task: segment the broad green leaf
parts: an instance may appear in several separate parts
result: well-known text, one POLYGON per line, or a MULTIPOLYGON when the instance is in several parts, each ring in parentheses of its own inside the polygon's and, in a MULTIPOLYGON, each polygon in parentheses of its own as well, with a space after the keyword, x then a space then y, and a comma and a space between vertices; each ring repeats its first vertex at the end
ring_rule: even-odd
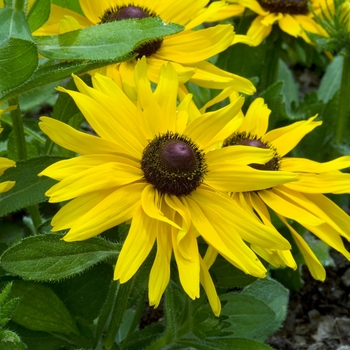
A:
MULTIPOLYGON (((46 332, 34 331, 21 326, 17 323, 11 322, 10 326, 12 330, 14 330, 21 338, 23 342, 27 345, 26 349, 45 350, 57 350, 68 349, 71 344, 63 339, 61 334, 51 334, 46 332)), ((21 350, 16 348, 13 350, 21 350)))
POLYGON ((241 270, 235 267, 222 257, 219 255, 210 270, 214 277, 214 281, 217 286, 230 288, 239 287, 243 287, 251 283, 257 279, 250 275, 246 274, 241 270))
POLYGON ((38 54, 36 46, 31 36, 30 30, 25 18, 24 13, 11 8, 1 8, 0 13, 0 92, 16 87, 26 81, 32 74, 36 68, 38 63, 38 54))
POLYGON ((116 258, 120 248, 119 244, 112 243, 100 238, 92 238, 88 240, 79 242, 66 242, 62 240, 63 235, 57 234, 44 234, 24 239, 16 245, 9 248, 2 256, 0 262, 1 266, 8 272, 26 279, 41 281, 57 281, 75 275, 84 271, 90 267, 110 257, 116 258))
POLYGON ((267 304, 255 297, 248 295, 233 293, 229 293, 220 297, 221 300, 227 302, 222 308, 221 316, 227 316, 226 322, 231 325, 224 330, 233 332, 233 337, 243 337, 263 341, 266 337, 269 331, 268 328, 275 318, 275 313, 267 304))
POLYGON ((248 295, 255 298, 260 300, 270 307, 275 313, 275 317, 273 321, 268 325, 266 319, 266 328, 267 332, 265 333, 266 337, 272 334, 279 329, 282 323, 285 319, 287 314, 288 301, 289 295, 289 291, 279 283, 275 280, 264 278, 266 279, 258 279, 253 283, 245 288, 241 294, 248 295))
POLYGON ((344 57, 342 56, 338 56, 329 64, 323 77, 320 85, 318 91, 318 99, 326 103, 332 99, 335 94, 340 88, 341 78, 342 74, 344 57))
POLYGON ((274 350, 270 346, 250 339, 240 338, 226 338, 217 337, 203 340, 201 339, 182 339, 179 341, 177 343, 191 347, 198 350, 216 350, 220 349, 221 350, 274 350))
POLYGON ((27 15, 28 21, 29 26, 31 30, 31 32, 33 32, 39 28, 48 20, 50 13, 50 0, 36 0, 31 7, 27 15))
MULTIPOLYGON (((89 71, 95 69, 102 67, 108 64, 118 62, 116 59, 115 61, 105 62, 94 62, 79 61, 58 63, 54 63, 50 65, 39 67, 30 78, 26 82, 19 86, 10 89, 3 92, 2 96, 0 96, 0 102, 19 95, 37 88, 69 77, 73 74, 81 74, 89 71)), ((132 56, 128 57, 131 58, 132 56)))
POLYGON ((9 300, 7 300, 11 291, 12 283, 8 283, 3 290, 0 295, 0 327, 2 327, 6 325, 6 324, 10 319, 13 312, 17 306, 18 304, 18 298, 13 298, 9 300))
POLYGON ((15 186, 10 191, 0 194, 0 216, 4 216, 10 213, 26 207, 46 201, 47 199, 45 192, 57 182, 47 177, 38 177, 38 174, 48 166, 62 159, 63 158, 44 156, 42 157, 34 158, 24 161, 20 161, 16 163, 16 167, 8 169, 1 177, 0 181, 16 181, 15 186))
POLYGON ((68 308, 72 316, 85 319, 90 325, 98 316, 106 299, 110 283, 113 279, 113 268, 107 264, 98 264, 81 274, 65 280, 59 283, 53 284, 52 288, 68 308))
POLYGON ((294 102, 297 106, 299 102, 299 86, 295 81, 293 75, 291 71, 283 60, 279 59, 278 76, 278 80, 284 82, 283 88, 282 90, 288 110, 289 110, 294 102))
POLYGON ((180 25, 172 23, 166 24, 158 17, 153 18, 135 19, 106 23, 54 36, 45 36, 35 37, 38 47, 39 52, 44 56, 48 58, 62 60, 90 60, 101 61, 122 60, 129 56, 137 46, 146 41, 153 39, 162 37, 180 32, 184 28, 180 25))
POLYGON ((12 289, 11 296, 19 298, 20 302, 13 315, 13 321, 29 329, 38 331, 62 333, 68 335, 71 333, 79 334, 78 330, 74 321, 63 303, 51 289, 41 284, 27 281, 14 281, 12 289))

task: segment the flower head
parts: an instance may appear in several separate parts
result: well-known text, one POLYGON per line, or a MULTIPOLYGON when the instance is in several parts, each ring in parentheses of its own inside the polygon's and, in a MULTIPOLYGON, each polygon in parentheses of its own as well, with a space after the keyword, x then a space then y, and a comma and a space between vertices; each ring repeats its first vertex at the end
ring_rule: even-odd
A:
MULTIPOLYGON (((241 126, 225 141, 224 145, 246 145, 271 149, 274 153, 274 158, 262 166, 258 165, 263 171, 288 171, 297 174, 299 180, 295 182, 290 182, 259 191, 250 191, 242 193, 233 193, 232 197, 251 213, 255 212, 266 225, 272 226, 268 208, 275 212, 290 231, 296 244, 300 250, 313 277, 320 280, 325 280, 325 271, 322 265, 301 235, 289 224, 288 219, 292 220, 300 224, 330 246, 342 253, 349 260, 350 255, 344 247, 341 236, 350 241, 350 218, 347 214, 323 194, 328 193, 350 193, 350 174, 346 174, 339 171, 350 166, 350 156, 345 156, 326 163, 320 163, 307 159, 286 156, 299 142, 306 135, 322 123, 313 117, 307 120, 296 122, 288 126, 272 130, 267 132, 270 111, 264 103, 263 99, 258 98, 250 106, 241 126)), ((285 251, 270 249, 265 249, 260 246, 250 245, 253 250, 274 266, 288 266, 296 269, 296 264, 290 251, 285 251)), ((251 167, 257 167, 252 163, 251 167)))
POLYGON ((294 37, 302 37, 306 42, 310 43, 311 41, 307 34, 309 32, 325 36, 327 36, 326 31, 314 20, 312 11, 310 11, 309 6, 316 12, 319 12, 321 7, 325 8, 325 3, 327 0, 266 0, 228 0, 228 2, 235 2, 229 7, 240 8, 237 6, 243 6, 259 15, 253 21, 246 35, 253 42, 255 46, 259 45, 271 32, 273 25, 277 22, 281 30, 294 37))
MULTIPOLYGON (((38 30, 34 35, 52 35, 72 30, 79 29, 105 22, 124 20, 131 18, 143 18, 153 16, 158 16, 166 23, 173 22, 184 26, 185 30, 179 33, 149 42, 136 49, 138 59, 144 55, 147 57, 148 77, 154 82, 158 81, 160 67, 168 61, 172 62, 179 76, 180 82, 190 81, 204 87, 219 89, 234 86, 237 91, 249 94, 255 93, 255 88, 249 80, 222 70, 205 60, 223 51, 233 43, 235 39, 232 25, 223 25, 197 30, 192 30, 207 20, 226 5, 221 1, 212 3, 207 7, 209 0, 193 1, 171 0, 136 0, 132 1, 118 0, 109 1, 105 0, 79 0, 80 4, 85 16, 80 15, 74 12, 56 5, 52 5, 50 18, 43 27, 38 30)), ((114 79, 120 74, 124 84, 132 87, 134 83, 133 73, 137 59, 112 65, 98 71, 114 79)))
POLYGON ((137 92, 137 104, 130 100, 120 87, 107 77, 97 74, 92 78, 93 88, 88 87, 77 77, 73 77, 80 92, 71 91, 60 88, 71 96, 98 136, 82 133, 61 122, 45 117, 41 118, 40 128, 56 143, 82 155, 75 158, 57 162, 40 173, 60 181, 46 193, 51 202, 69 201, 52 219, 53 231, 70 229, 63 239, 67 241, 85 240, 131 219, 130 229, 118 258, 114 278, 124 283, 134 275, 150 252, 156 241, 157 253, 150 275, 149 284, 149 304, 157 306, 170 279, 170 260, 173 252, 178 267, 181 284, 188 295, 193 299, 199 297, 199 284, 203 285, 215 314, 220 314, 220 303, 206 266, 198 250, 197 239, 199 235, 214 249, 231 263, 245 272, 260 277, 265 276, 265 268, 242 239, 278 249, 290 249, 289 243, 272 228, 268 228, 233 202, 225 192, 257 190, 295 180, 295 175, 287 172, 275 172, 271 175, 246 166, 251 163, 264 164, 274 155, 270 150, 239 146, 216 149, 216 145, 228 137, 232 129, 237 129, 242 121, 242 117, 234 117, 240 110, 243 101, 241 97, 222 109, 201 115, 191 107, 191 95, 187 95, 177 106, 178 78, 171 63, 162 68, 158 86, 153 93, 147 75, 146 61, 144 57, 136 64, 135 81, 137 92))
MULTIPOLYGON (((8 168, 13 167, 17 166, 16 165, 16 163, 12 160, 2 157, 0 157, 0 177, 8 168)), ((9 190, 15 185, 15 181, 5 181, 0 183, 0 194, 9 190)), ((3 112, 11 110, 10 109, 10 108, 8 108, 4 110, 0 110, 0 116, 3 112)), ((3 130, 2 127, 1 129, 0 127, 0 134, 3 130)))

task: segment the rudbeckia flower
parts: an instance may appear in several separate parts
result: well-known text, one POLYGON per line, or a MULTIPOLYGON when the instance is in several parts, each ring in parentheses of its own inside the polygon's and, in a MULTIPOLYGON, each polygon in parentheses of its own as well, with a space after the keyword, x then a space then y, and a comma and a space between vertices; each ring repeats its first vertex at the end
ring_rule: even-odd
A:
MULTIPOLYGON (((17 166, 15 165, 17 164, 13 161, 9 159, 2 157, 0 157, 0 177, 8 168, 13 167, 17 166)), ((15 181, 5 181, 0 183, 0 194, 9 190, 15 185, 15 181)), ((2 110, 0 110, 0 115, 4 112, 10 110, 9 107, 8 109, 2 110)), ((3 130, 0 126, 0 134, 3 130)))
MULTIPOLYGON (((325 270, 302 236, 293 228, 288 220, 297 222, 324 242, 341 253, 349 260, 350 255, 344 246, 341 236, 350 241, 350 219, 348 215, 328 198, 323 193, 331 193, 338 194, 350 192, 350 174, 343 173, 339 170, 350 167, 350 156, 344 156, 328 162, 320 163, 308 159, 286 156, 299 142, 306 135, 323 122, 315 120, 315 116, 304 121, 299 121, 287 126, 272 130, 267 132, 270 111, 262 99, 258 98, 250 106, 242 124, 230 137, 225 140, 224 146, 235 145, 244 145, 258 148, 271 149, 274 153, 274 158, 262 165, 252 163, 251 167, 269 172, 277 172, 282 171, 295 173, 298 177, 298 181, 283 184, 262 190, 233 193, 232 197, 251 214, 256 213, 265 225, 272 226, 268 208, 274 212, 288 228, 296 244, 301 252, 314 279, 325 280, 325 270)), ((259 255, 276 267, 287 265, 295 269, 296 265, 290 251, 268 249, 252 244, 251 248, 259 255)))
POLYGON ((273 157, 273 151, 264 149, 241 147, 231 147, 216 149, 216 145, 228 137, 231 130, 239 127, 242 117, 234 117, 240 110, 243 101, 242 97, 222 109, 191 118, 191 95, 187 95, 177 106, 178 81, 176 71, 170 63, 163 67, 157 88, 153 93, 147 76, 146 59, 141 59, 135 67, 135 81, 138 97, 136 106, 127 96, 120 87, 107 77, 97 74, 92 78, 93 88, 87 86, 77 77, 73 77, 80 92, 71 91, 60 88, 71 96, 97 135, 86 134, 56 120, 46 117, 41 118, 40 128, 56 143, 81 155, 75 158, 61 161, 49 166, 41 174, 60 181, 46 192, 50 202, 69 201, 52 219, 53 231, 69 229, 63 239, 68 242, 88 239, 124 222, 131 220, 130 230, 119 255, 114 274, 114 278, 122 283, 126 282, 134 275, 157 242, 157 254, 149 277, 149 300, 151 305, 157 306, 170 279, 170 260, 173 252, 178 268, 180 281, 187 294, 193 299, 199 297, 201 282, 207 294, 215 315, 220 314, 220 303, 208 271, 198 251, 197 236, 202 236, 204 240, 231 263, 245 272, 260 277, 265 276, 265 269, 256 256, 242 239, 278 249, 290 249, 289 242, 279 235, 275 229, 266 226, 240 208, 224 191, 252 191, 270 187, 296 179, 294 174, 283 172, 270 174, 250 168, 247 164, 254 163, 264 164, 273 157))
MULTIPOLYGON (((183 25, 186 29, 179 33, 149 42, 136 49, 139 58, 144 55, 147 57, 148 77, 155 83, 159 76, 160 67, 168 61, 172 62, 182 82, 190 81, 200 86, 217 89, 222 89, 229 86, 234 86, 240 92, 251 94, 255 93, 255 88, 249 80, 222 70, 205 60, 223 51, 234 42, 235 36, 231 25, 223 25, 197 30, 193 29, 212 17, 221 9, 227 5, 221 1, 212 3, 207 7, 209 0, 191 1, 175 0, 136 0, 132 1, 118 0, 79 0, 80 5, 85 16, 80 15, 74 12, 52 4, 50 18, 44 26, 33 35, 53 35, 102 23, 113 21, 126 20, 130 18, 141 18, 158 16, 166 23, 172 22, 183 25)), ((113 78, 120 72, 125 85, 133 85, 133 73, 137 59, 109 66, 98 71, 113 78)), ((242 42, 243 36, 239 36, 242 42)))
POLYGON ((231 11, 238 9, 242 6, 254 12, 258 15, 253 21, 246 35, 253 42, 255 46, 259 45, 270 33, 274 24, 277 23, 281 30, 294 37, 301 37, 308 43, 312 43, 306 32, 327 36, 327 32, 314 20, 314 16, 308 7, 310 6, 314 12, 321 13, 321 8, 326 9, 327 4, 327 0, 244 0, 226 0, 235 4, 229 5, 228 10, 231 11))

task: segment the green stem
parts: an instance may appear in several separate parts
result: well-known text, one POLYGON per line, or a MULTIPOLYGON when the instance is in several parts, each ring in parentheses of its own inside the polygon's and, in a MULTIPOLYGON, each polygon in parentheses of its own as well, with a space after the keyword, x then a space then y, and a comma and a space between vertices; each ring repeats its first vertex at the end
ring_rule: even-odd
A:
POLYGON ((37 205, 34 205, 27 207, 27 209, 33 222, 34 228, 37 229, 42 223, 41 215, 39 209, 37 205))
POLYGON ((103 339, 103 344, 106 350, 110 350, 112 349, 123 318, 123 316, 127 308, 128 299, 133 287, 135 278, 126 283, 119 284, 116 298, 111 315, 112 315, 108 329, 104 341, 103 339))
POLYGON ((18 107, 10 112, 12 120, 13 130, 16 143, 18 160, 26 160, 27 158, 27 153, 25 137, 23 124, 20 107, 19 105, 19 101, 17 97, 13 97, 8 100, 9 107, 10 106, 16 106, 18 107))
POLYGON ((349 97, 350 95, 350 56, 345 56, 344 58, 342 74, 341 84, 339 96, 339 110, 335 132, 334 137, 334 144, 339 145, 344 141, 344 135, 348 133, 347 127, 350 109, 349 97))
POLYGON ((26 0, 13 0, 14 4, 14 6, 13 6, 16 10, 26 12, 26 0))

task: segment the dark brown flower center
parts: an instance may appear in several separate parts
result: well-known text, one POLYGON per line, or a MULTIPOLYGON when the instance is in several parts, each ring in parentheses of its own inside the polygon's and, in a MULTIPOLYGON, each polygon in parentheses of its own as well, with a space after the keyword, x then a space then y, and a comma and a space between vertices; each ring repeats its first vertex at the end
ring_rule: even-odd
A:
POLYGON ((224 146, 242 145, 255 147, 262 148, 268 148, 274 150, 274 157, 268 162, 264 164, 249 164, 249 166, 255 169, 260 170, 279 170, 280 166, 280 157, 276 151, 269 143, 265 142, 253 135, 248 134, 250 133, 240 132, 242 133, 236 133, 231 136, 224 141, 224 146))
POLYGON ((307 4, 308 4, 308 0, 258 0, 259 3, 264 10, 276 13, 281 12, 281 13, 292 14, 308 14, 309 10, 307 4))
MULTIPOLYGON (((157 15, 153 12, 145 8, 134 6, 130 4, 126 6, 117 6, 113 8, 107 9, 101 18, 101 23, 106 23, 116 21, 126 20, 131 19, 141 19, 151 17, 156 17, 157 15)), ((137 54, 136 58, 140 58, 143 56, 149 57, 150 56, 158 51, 162 45, 163 39, 154 39, 141 44, 133 51, 137 54)))
POLYGON ((167 132, 167 133, 156 137, 150 142, 144 150, 141 162, 141 169, 143 170, 146 181, 154 185, 159 192, 169 194, 178 196, 183 195, 187 195, 194 191, 203 181, 206 170, 206 165, 203 151, 198 148, 198 146, 185 136, 175 133, 167 132))

